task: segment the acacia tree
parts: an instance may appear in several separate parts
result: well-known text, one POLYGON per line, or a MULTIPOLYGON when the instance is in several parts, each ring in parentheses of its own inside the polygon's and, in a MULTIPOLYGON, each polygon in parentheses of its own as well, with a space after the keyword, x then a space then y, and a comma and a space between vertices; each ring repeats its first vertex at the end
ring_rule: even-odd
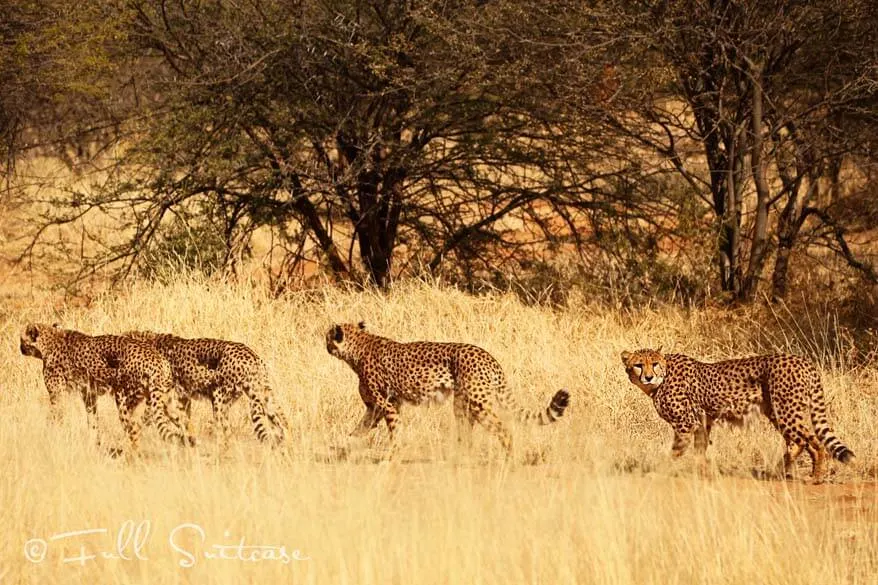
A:
MULTIPOLYGON (((679 0, 672 2, 643 2, 616 7, 615 16, 641 43, 628 45, 638 56, 632 76, 641 76, 644 64, 672 74, 653 87, 633 116, 610 118, 610 127, 665 158, 670 169, 684 178, 695 197, 705 202, 714 216, 718 252, 717 263, 722 289, 738 300, 753 300, 770 255, 777 250, 772 287, 774 296, 784 296, 790 252, 797 244, 804 221, 812 216, 825 226, 832 225, 831 214, 817 205, 818 182, 846 156, 863 151, 860 132, 846 136, 832 123, 875 97, 876 54, 862 49, 869 46, 877 18, 872 3, 855 1, 785 2, 679 0), (696 144, 707 164, 707 173, 700 172, 697 158, 686 151, 696 144)), ((858 120, 874 127, 876 111, 859 110, 858 120)), ((867 267, 854 259, 847 245, 838 245, 853 267, 867 267)), ((830 230, 838 243, 844 231, 830 230)))
MULTIPOLYGON (((553 43, 531 43, 535 34, 547 39, 557 32, 527 25, 528 6, 522 2, 424 2, 344 0, 257 0, 245 3, 200 3, 130 0, 118 15, 128 57, 137 63, 127 90, 133 97, 124 152, 110 176, 99 188, 54 201, 56 224, 111 206, 127 206, 131 237, 94 260, 91 267, 115 263, 131 268, 172 217, 184 222, 211 217, 220 223, 229 249, 244 245, 256 226, 271 225, 297 257, 308 241, 317 246, 328 269, 341 278, 355 278, 359 264, 371 282, 384 286, 393 273, 394 254, 402 242, 427 269, 436 272, 450 258, 490 265, 484 250, 504 244, 501 220, 513 213, 531 214, 539 201, 559 204, 587 182, 569 171, 565 156, 587 154, 583 134, 571 140, 561 111, 545 105, 555 50, 553 43)), ((599 71, 600 63, 579 72, 599 71)))

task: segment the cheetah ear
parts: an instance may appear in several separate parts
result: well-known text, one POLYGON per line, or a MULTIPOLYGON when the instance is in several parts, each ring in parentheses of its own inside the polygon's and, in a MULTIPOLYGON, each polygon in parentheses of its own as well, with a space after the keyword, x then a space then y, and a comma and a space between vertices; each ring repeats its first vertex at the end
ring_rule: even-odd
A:
POLYGON ((664 347, 660 345, 656 351, 658 353, 662 353, 662 347, 664 347))
POLYGON ((336 342, 341 342, 344 336, 341 326, 335 325, 332 331, 333 340, 336 342))
POLYGON ((358 324, 359 329, 361 330, 365 330, 366 328, 366 326, 365 321, 360 321, 358 324))
POLYGON ((25 335, 32 341, 36 341, 39 335, 39 330, 35 324, 28 324, 26 328, 25 335))
POLYGON ((60 322, 56 322, 52 324, 52 326, 53 328, 60 329, 62 325, 60 322))
POLYGON ((621 353, 621 357, 623 364, 627 365, 627 363, 632 354, 628 351, 624 351, 621 353))

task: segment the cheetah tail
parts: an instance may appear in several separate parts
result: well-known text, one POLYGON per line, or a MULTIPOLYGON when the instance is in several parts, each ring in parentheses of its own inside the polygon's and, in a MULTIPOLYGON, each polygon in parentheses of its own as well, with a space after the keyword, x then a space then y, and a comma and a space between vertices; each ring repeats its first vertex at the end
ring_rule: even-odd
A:
POLYGON ((819 381, 815 381, 811 388, 812 400, 811 417, 817 436, 824 445, 832 456, 843 463, 849 463, 854 457, 854 453, 836 437, 826 417, 826 406, 822 386, 819 381))
MULTIPOLYGON (((514 402, 510 405, 517 415, 520 420, 526 423, 531 423, 535 422, 541 425, 551 424, 561 418, 569 404, 570 396, 567 390, 561 389, 555 393, 548 406, 544 410, 536 411, 530 411, 520 406, 514 402)), ((510 400, 513 397, 509 396, 510 400)))

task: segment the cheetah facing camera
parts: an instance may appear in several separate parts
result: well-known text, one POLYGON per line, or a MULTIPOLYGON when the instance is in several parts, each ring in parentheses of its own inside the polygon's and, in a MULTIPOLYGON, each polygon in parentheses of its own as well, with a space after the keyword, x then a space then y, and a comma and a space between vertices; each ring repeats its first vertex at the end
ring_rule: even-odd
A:
POLYGON ((440 402, 453 393, 453 408, 458 424, 459 437, 462 441, 477 421, 497 436, 508 456, 512 449, 511 435, 495 411, 496 405, 515 412, 522 421, 550 424, 562 416, 569 402, 568 391, 559 390, 544 411, 531 412, 520 407, 513 398, 500 365, 490 353, 476 346, 460 343, 420 342, 402 343, 367 332, 363 322, 357 325, 351 324, 334 325, 326 333, 327 352, 350 365, 359 378, 359 392, 367 410, 352 434, 364 434, 384 420, 392 436, 397 425, 398 409, 403 401, 416 404, 434 400, 440 402))
POLYGON ((133 449, 137 448, 141 424, 134 416, 136 407, 146 399, 148 415, 154 420, 163 439, 186 445, 194 445, 194 439, 185 433, 181 423, 181 413, 174 394, 171 367, 167 360, 154 349, 123 337, 111 335, 90 336, 79 332, 43 324, 28 324, 20 338, 21 354, 42 360, 44 382, 49 395, 53 418, 60 417, 59 404, 60 394, 65 390, 79 390, 85 404, 90 426, 97 435, 97 417, 96 402, 97 394, 108 390, 113 394, 122 424, 130 440, 133 449))
POLYGON ((282 413, 274 407, 265 364, 253 350, 241 343, 209 338, 191 339, 145 331, 132 331, 123 335, 147 344, 156 349, 170 362, 180 399, 187 416, 187 421, 191 421, 191 400, 196 397, 209 398, 212 404, 215 424, 219 427, 220 443, 222 450, 227 447, 230 432, 228 412, 231 404, 243 394, 248 398, 253 429, 259 440, 277 445, 283 441, 287 422, 282 413))
POLYGON ((826 466, 824 446, 834 458, 846 464, 855 456, 834 434, 826 418, 826 406, 818 372, 807 359, 790 355, 768 355, 710 363, 703 363, 679 354, 663 355, 660 350, 642 349, 634 352, 622 352, 621 357, 631 382, 652 398, 658 414, 673 427, 675 434, 672 450, 674 456, 681 456, 693 439, 698 456, 704 458, 713 422, 720 421, 740 425, 751 411, 757 408, 766 415, 785 440, 786 450, 782 464, 785 476, 790 479, 796 459, 806 449, 812 461, 812 476, 815 483, 823 481, 826 466))

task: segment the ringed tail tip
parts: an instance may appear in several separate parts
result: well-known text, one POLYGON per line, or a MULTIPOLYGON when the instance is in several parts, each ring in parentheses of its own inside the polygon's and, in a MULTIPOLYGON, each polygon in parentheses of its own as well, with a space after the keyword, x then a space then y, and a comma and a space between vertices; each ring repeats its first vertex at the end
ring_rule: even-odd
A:
POLYGON ((847 464, 852 461, 855 457, 854 453, 849 449, 845 447, 838 452, 832 454, 841 462, 847 464))
POLYGON ((561 416, 569 404, 570 398, 569 392, 565 389, 560 389, 553 397, 550 404, 550 407, 557 416, 561 416))

